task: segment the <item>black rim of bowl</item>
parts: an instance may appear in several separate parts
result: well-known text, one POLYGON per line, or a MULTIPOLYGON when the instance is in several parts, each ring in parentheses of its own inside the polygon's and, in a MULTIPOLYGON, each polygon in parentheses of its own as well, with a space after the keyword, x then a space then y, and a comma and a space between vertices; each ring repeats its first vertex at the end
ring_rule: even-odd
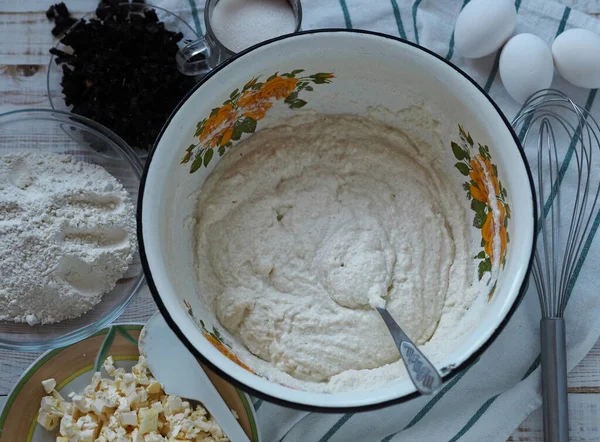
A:
MULTIPOLYGON (((161 313, 170 327, 192 354, 227 381, 240 388, 248 393, 270 402, 295 409, 331 413, 344 413, 374 410, 405 402, 420 396, 419 391, 410 394, 374 404, 343 407, 323 407, 292 402, 272 396, 243 383, 217 367, 192 345, 179 328, 168 312, 155 285, 147 260, 142 227, 143 199, 148 171, 158 145, 168 125, 181 107, 199 87, 229 64, 256 49, 272 43, 298 35, 304 35, 328 33, 347 33, 368 35, 387 39, 416 48, 444 63, 466 78, 490 103, 504 122, 514 141, 525 167, 532 197, 533 227, 534 235, 537 230, 537 207, 535 203, 535 189, 530 167, 520 142, 510 123, 502 111, 485 90, 478 85, 469 75, 447 60, 430 50, 409 41, 393 36, 372 31, 339 29, 320 29, 289 34, 265 41, 248 48, 222 63, 200 80, 188 93, 177 106, 166 121, 148 156, 141 179, 137 211, 137 222, 139 249, 142 264, 151 293, 161 313)), ((527 288, 527 280, 533 261, 535 241, 532 241, 530 254, 525 275, 510 310, 488 339, 467 359, 444 376, 442 380, 447 381, 475 363, 483 352, 492 344, 514 314, 527 288)))

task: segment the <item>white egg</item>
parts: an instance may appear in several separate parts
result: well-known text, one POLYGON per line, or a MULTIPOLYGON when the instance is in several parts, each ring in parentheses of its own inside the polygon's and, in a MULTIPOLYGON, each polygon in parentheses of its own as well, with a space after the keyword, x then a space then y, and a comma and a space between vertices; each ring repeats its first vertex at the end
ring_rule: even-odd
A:
POLYGON ((478 58, 492 53, 499 49, 513 33, 516 23, 517 14, 513 1, 507 0, 472 0, 461 11, 456 21, 454 33, 455 47, 457 54, 467 58, 478 58))
POLYGON ((549 88, 553 78, 554 71, 552 54, 548 45, 538 36, 526 33, 514 36, 508 41, 502 50, 499 62, 499 71, 501 79, 508 94, 517 102, 522 103, 537 90, 549 88))
POLYGON ((569 82, 577 86, 585 88, 600 88, 600 36, 588 30, 582 29, 572 29, 564 32, 556 38, 552 45, 552 52, 554 59, 555 66, 562 77, 569 82))

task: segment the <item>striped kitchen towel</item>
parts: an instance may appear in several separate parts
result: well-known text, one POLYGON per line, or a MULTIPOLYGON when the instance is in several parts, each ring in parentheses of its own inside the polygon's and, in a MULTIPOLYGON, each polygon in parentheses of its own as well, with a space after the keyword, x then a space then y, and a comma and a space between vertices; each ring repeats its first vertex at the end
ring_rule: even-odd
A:
MULTIPOLYGON (((466 441, 505 441, 524 419, 541 404, 539 353, 539 329, 540 309, 535 289, 532 283, 508 325, 491 346, 469 366, 445 384, 437 394, 372 412, 341 414, 307 413, 281 407, 259 399, 254 399, 263 441, 307 442, 466 441)), ((408 39, 432 50, 461 67, 483 87, 501 107, 510 120, 520 108, 505 92, 498 77, 498 55, 494 54, 478 60, 463 59, 454 52, 453 24, 458 13, 469 0, 303 0, 303 30, 330 27, 374 30, 408 39)), ((600 274, 600 251, 593 240, 600 221, 600 216, 594 220, 591 234, 569 286, 572 293, 566 310, 568 357, 570 370, 588 353, 600 335, 600 305, 595 291, 594 276, 600 274)), ((518 11, 517 32, 533 32, 550 43, 556 35, 571 27, 582 27, 600 33, 600 21, 563 5, 545 0, 515 0, 518 11)), ((202 33, 204 28, 202 12, 203 0, 162 0, 158 4, 179 13, 202 33)), ((552 86, 565 92, 600 119, 600 103, 595 103, 596 90, 586 90, 567 85, 557 74, 552 86)), ((568 168, 573 146, 571 140, 560 140, 560 153, 568 168)), ((573 189, 566 180, 561 185, 561 193, 567 197, 573 189)), ((534 146, 530 145, 525 148, 530 159, 534 146)), ((578 0, 593 3, 598 0, 578 0)))

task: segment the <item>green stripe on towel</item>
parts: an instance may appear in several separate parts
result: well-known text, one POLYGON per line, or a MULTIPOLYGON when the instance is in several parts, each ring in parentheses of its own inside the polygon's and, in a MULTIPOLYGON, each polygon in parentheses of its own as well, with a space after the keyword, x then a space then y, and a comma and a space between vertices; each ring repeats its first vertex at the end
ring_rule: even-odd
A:
POLYGON ((401 16, 401 13, 398 5, 396 0, 390 0, 391 2, 394 13, 395 18, 397 25, 399 36, 404 39, 407 39, 401 16))
MULTIPOLYGON (((445 58, 449 61, 451 59, 454 53, 454 47, 455 43, 454 30, 453 30, 450 41, 449 45, 449 49, 447 54, 445 58)), ((464 2, 461 8, 461 12, 467 4, 468 4, 470 0, 464 0, 464 2)))
POLYGON ((194 23, 196 31, 199 36, 203 36, 203 31, 200 19, 199 18, 198 8, 197 8, 195 0, 188 0, 191 9, 191 13, 194 23))
POLYGON ((351 29, 353 28, 351 19, 347 5, 345 0, 339 0, 340 6, 344 15, 345 25, 347 29, 351 29))
POLYGON ((448 441, 450 442, 455 442, 459 440, 479 419, 492 404, 499 395, 496 395, 486 401, 480 408, 477 412, 469 421, 453 438, 448 441))
POLYGON ((332 427, 330 429, 319 441, 320 442, 326 442, 330 440, 331 438, 346 422, 348 420, 353 416, 353 413, 347 413, 339 419, 337 423, 332 427))
POLYGON ((419 44, 419 38, 417 24, 417 14, 418 8, 422 0, 416 0, 413 5, 412 8, 412 17, 414 30, 415 40, 416 43, 419 44))
POLYGON ((418 423, 434 406, 445 394, 449 390, 479 361, 479 356, 471 363, 466 367, 446 384, 443 389, 438 392, 405 427, 401 430, 390 435, 384 438, 381 442, 387 442, 393 437, 397 434, 410 428, 418 423))
MULTIPOLYGON (((486 93, 490 90, 498 71, 499 65, 500 52, 499 50, 494 61, 494 63, 490 72, 490 74, 484 86, 484 91, 485 89, 486 93)), ((515 3, 515 7, 518 13, 519 7, 520 9, 521 0, 516 0, 515 3)))

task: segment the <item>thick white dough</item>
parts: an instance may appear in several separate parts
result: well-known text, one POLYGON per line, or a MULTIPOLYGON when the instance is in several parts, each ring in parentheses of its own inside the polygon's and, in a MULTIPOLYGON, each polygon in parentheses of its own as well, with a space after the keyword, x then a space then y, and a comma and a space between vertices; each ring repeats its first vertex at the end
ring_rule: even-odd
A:
MULTIPOLYGON (((373 305, 385 305, 410 337, 418 344, 426 343, 435 332, 445 307, 468 308, 473 299, 471 281, 472 250, 467 238, 470 221, 463 203, 458 203, 462 189, 448 177, 456 170, 445 170, 436 159, 442 146, 417 145, 401 132, 370 119, 353 116, 318 116, 304 123, 285 122, 276 128, 261 130, 237 145, 218 165, 202 187, 198 203, 196 256, 200 291, 221 322, 250 352, 298 380, 325 383, 345 371, 372 369, 398 361, 400 355, 373 305)), ((253 367, 253 359, 243 361, 253 367)))

